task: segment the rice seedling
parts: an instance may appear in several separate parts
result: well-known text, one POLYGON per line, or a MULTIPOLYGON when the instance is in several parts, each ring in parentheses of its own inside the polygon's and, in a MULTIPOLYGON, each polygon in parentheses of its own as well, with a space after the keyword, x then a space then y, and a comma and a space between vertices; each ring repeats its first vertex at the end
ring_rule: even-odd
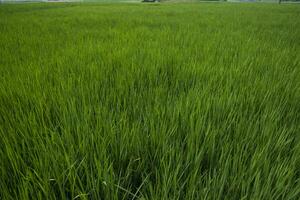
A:
POLYGON ((300 9, 297 5, 211 3, 203 4, 140 4, 55 3, 51 4, 36 4, 0 5, 0 199, 167 199, 276 199, 295 200, 300 198, 300 9))

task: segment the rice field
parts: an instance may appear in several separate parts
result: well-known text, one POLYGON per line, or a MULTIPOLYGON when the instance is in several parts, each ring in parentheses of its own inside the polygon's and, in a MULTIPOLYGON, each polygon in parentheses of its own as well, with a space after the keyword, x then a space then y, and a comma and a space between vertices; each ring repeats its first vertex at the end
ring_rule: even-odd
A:
POLYGON ((7 200, 57 199, 150 200, 272 200, 300 200, 300 5, 208 3, 169 4, 97 3, 36 3, 32 4, 0 4, 0 199, 7 200))

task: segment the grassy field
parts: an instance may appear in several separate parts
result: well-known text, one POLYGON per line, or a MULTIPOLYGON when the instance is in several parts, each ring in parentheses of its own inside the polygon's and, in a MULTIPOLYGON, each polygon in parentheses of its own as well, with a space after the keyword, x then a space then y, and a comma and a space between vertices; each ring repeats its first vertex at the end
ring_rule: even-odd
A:
POLYGON ((126 199, 153 200, 220 199, 266 200, 271 199, 296 200, 300 198, 300 5, 210 3, 202 4, 54 4, 0 5, 0 199, 6 200, 27 199, 126 199))

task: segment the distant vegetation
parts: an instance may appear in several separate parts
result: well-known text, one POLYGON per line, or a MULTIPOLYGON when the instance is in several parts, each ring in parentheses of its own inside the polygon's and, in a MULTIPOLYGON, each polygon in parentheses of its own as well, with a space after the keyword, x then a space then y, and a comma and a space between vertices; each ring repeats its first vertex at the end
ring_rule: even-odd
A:
POLYGON ((7 200, 84 199, 189 200, 220 199, 266 200, 273 199, 300 200, 300 7, 296 5, 255 4, 103 4, 54 3, 50 4, 0 5, 0 199, 7 200))
MULTIPOLYGON (((0 3, 8 3, 33 2, 84 2, 111 3, 142 3, 146 2, 157 3, 192 3, 207 2, 211 1, 212 2, 270 2, 277 3, 280 1, 278 0, 154 0, 156 1, 152 0, 0 0, 0 3)), ((300 2, 300 0, 281 0, 281 2, 291 3, 294 2, 300 2)))

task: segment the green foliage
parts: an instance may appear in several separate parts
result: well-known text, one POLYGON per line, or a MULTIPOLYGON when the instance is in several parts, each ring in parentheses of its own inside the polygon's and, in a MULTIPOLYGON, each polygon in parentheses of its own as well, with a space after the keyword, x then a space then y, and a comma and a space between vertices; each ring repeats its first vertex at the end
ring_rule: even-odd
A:
POLYGON ((0 199, 158 199, 286 199, 300 199, 300 22, 299 17, 300 7, 295 5, 245 4, 58 4, 0 5, 0 199))

